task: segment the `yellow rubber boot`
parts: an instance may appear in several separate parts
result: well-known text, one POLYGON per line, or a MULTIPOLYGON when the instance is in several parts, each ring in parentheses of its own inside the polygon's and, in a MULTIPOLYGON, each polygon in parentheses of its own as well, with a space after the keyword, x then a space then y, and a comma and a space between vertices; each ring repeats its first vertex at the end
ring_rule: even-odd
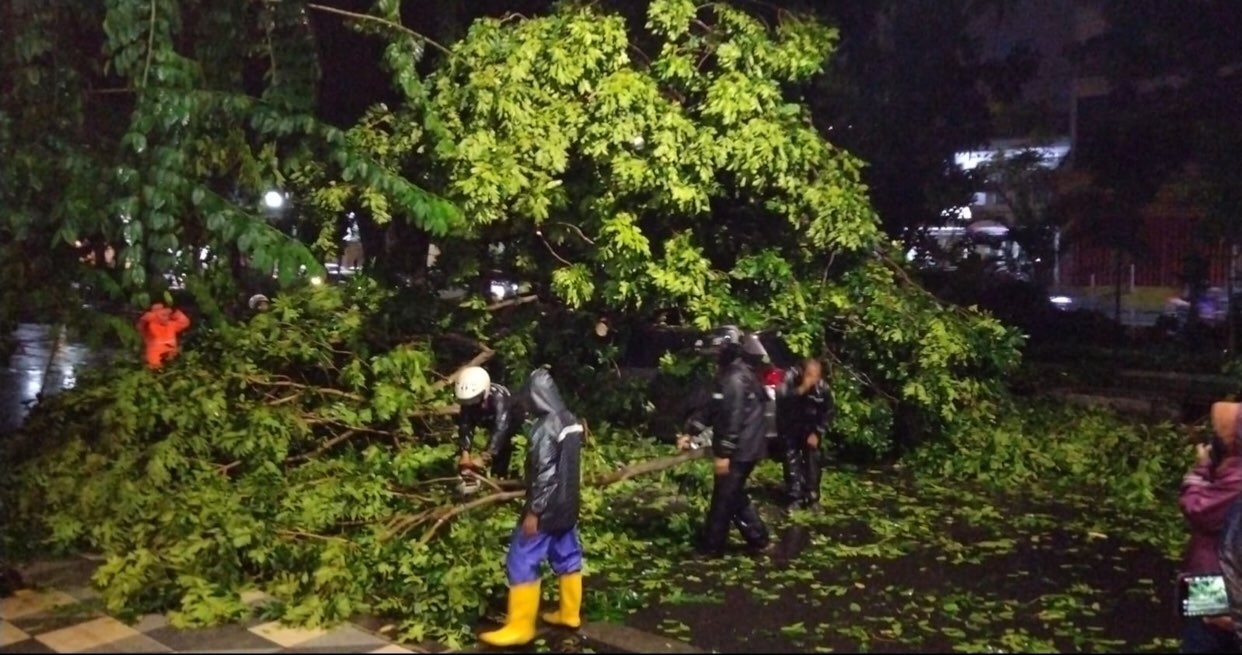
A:
POLYGON ((478 635, 479 639, 487 644, 498 647, 508 647, 528 644, 536 637, 536 617, 540 602, 540 582, 535 582, 510 587, 508 598, 508 613, 505 625, 500 629, 478 635))
POLYGON ((555 612, 543 613, 542 618, 546 623, 576 629, 580 627, 581 623, 580 613, 582 597, 582 576, 580 571, 564 575, 559 577, 560 601, 560 609, 555 612))

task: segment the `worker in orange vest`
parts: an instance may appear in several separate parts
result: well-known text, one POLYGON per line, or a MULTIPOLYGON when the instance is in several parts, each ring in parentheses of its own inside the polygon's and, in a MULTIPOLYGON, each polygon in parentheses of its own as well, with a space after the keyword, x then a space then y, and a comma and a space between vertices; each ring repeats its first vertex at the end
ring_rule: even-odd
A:
POLYGON ((182 311, 169 308, 160 303, 156 303, 138 320, 137 329, 144 339, 146 361, 149 368, 157 369, 168 359, 174 356, 178 349, 178 335, 190 326, 190 320, 182 311))

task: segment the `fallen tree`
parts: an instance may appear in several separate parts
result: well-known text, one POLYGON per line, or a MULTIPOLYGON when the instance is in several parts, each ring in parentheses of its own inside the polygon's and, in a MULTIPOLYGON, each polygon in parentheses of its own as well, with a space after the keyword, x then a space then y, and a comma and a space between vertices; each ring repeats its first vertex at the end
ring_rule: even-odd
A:
MULTIPOLYGON (((278 297, 271 313, 201 336, 197 345, 159 373, 124 364, 40 405, 5 451, 3 547, 6 553, 97 551, 106 558, 95 579, 109 610, 123 615, 170 609, 176 625, 208 625, 245 614, 240 592, 257 587, 277 599, 280 615, 293 623, 326 624, 364 611, 403 617, 405 634, 455 641, 502 584, 503 538, 511 528, 522 492, 517 480, 484 480, 492 492, 475 498, 458 499, 448 386, 462 363, 477 364, 492 352, 466 337, 447 339, 479 352, 439 375, 442 364, 459 351, 434 351, 431 340, 407 340, 396 346, 368 341, 369 307, 344 290, 331 288, 278 297)), ((659 447, 606 426, 593 431, 584 461, 584 520, 588 550, 602 558, 633 551, 601 491, 639 476, 660 474, 698 457, 697 452, 661 457, 659 447)), ((682 539, 686 525, 669 524, 670 538, 682 539)))
MULTIPOLYGON (((724 322, 781 329, 798 355, 828 351, 837 433, 859 450, 874 455, 893 451, 894 437, 958 435, 987 423, 1021 337, 980 313, 946 308, 924 292, 897 262, 902 254, 885 241, 861 181, 861 162, 824 139, 793 92, 821 70, 836 38, 834 30, 783 11, 772 25, 724 3, 653 0, 648 27, 633 34, 622 17, 572 3, 547 16, 478 21, 429 78, 414 67, 424 44, 407 31, 380 30, 390 41, 385 57, 406 102, 373 109, 346 132, 324 128, 307 113, 316 96, 313 80, 272 75, 276 96, 238 98, 181 69, 198 70, 172 45, 196 36, 163 19, 149 32, 135 2, 117 2, 89 16, 125 26, 114 30, 109 57, 140 93, 131 121, 119 136, 92 152, 119 155, 85 160, 57 149, 77 134, 36 120, 48 112, 22 111, 0 139, 23 153, 15 179, 31 181, 0 191, 25 239, 0 253, 4 264, 27 271, 24 252, 51 252, 43 279, 70 294, 80 280, 143 301, 163 291, 163 273, 180 272, 206 316, 178 361, 159 373, 121 367, 39 407, 10 455, 24 464, 5 467, 4 548, 92 549, 108 556, 95 581, 113 612, 175 609, 175 623, 203 625, 239 617, 241 590, 257 586, 277 599, 276 614, 293 623, 320 624, 365 611, 401 617, 405 636, 457 639, 504 583, 499 565, 519 491, 494 481, 494 493, 464 502, 452 495, 456 475, 448 386, 461 364, 497 364, 493 369, 507 384, 535 366, 550 364, 575 408, 597 428, 585 452, 583 522, 591 560, 618 567, 628 556, 650 563, 651 545, 675 553, 690 537, 691 513, 661 514, 658 522, 628 523, 624 494, 605 493, 644 475, 644 501, 685 492, 691 509, 704 500, 702 466, 676 470, 689 456, 646 462, 668 453, 625 429, 646 411, 646 388, 623 385, 617 373, 624 337, 639 326, 666 323, 692 331, 724 322), (364 281, 348 290, 308 289, 276 296, 272 311, 239 326, 215 310, 242 286, 235 264, 244 255, 259 272, 274 268, 294 285, 300 265, 318 266, 302 244, 213 190, 246 171, 241 189, 252 196, 276 179, 299 199, 298 234, 320 236, 316 255, 328 255, 341 217, 357 214, 365 241, 381 226, 408 228, 422 247, 400 254, 424 268, 427 238, 439 242, 444 280, 413 277, 384 291, 364 281), (477 285, 479 274, 493 266, 515 273, 535 291, 495 303, 471 294, 461 307, 442 302, 438 292, 477 285), (125 265, 82 273, 71 242, 114 247, 125 265), (75 192, 48 209, 48 196, 12 190, 71 187, 75 192), (128 37, 145 32, 162 36, 149 41, 140 67, 132 57, 142 46, 128 37), (76 207, 110 208, 70 224, 76 207), (608 318, 617 329, 596 339, 591 327, 608 318), (258 125, 253 144, 236 125, 258 125), (29 216, 49 217, 29 232, 29 216)), ((301 10, 314 8, 286 1, 270 8, 280 19, 282 37, 256 51, 281 61, 285 49, 313 40, 301 10)), ((21 12, 22 25, 37 34, 76 17, 64 1, 21 12)), ((348 17, 376 26, 400 24, 400 2, 377 2, 371 18, 348 17)), ((16 58, 26 76, 53 75, 60 58, 16 58)), ((231 33, 212 70, 255 50, 231 33)), ((82 70, 103 70, 94 53, 73 52, 82 70)), ((22 87, 31 108, 48 101, 39 87, 22 87)), ((684 372, 691 367, 673 356, 661 358, 665 369, 684 372)), ((92 124, 81 110, 71 115, 73 128, 92 124)), ((102 31, 103 20, 87 20, 81 29, 102 31)), ((314 60, 297 53, 287 59, 303 67, 314 60)), ((229 6, 209 14, 230 21, 229 6)))

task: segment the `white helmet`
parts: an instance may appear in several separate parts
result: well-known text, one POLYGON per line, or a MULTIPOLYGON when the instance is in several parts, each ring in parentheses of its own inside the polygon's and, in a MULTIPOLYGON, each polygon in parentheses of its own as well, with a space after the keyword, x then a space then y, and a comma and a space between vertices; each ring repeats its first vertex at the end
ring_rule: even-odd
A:
POLYGON ((455 395, 460 404, 471 404, 480 400, 488 389, 490 385, 490 377, 486 370, 480 367, 475 366, 466 368, 460 372, 455 384, 455 395))

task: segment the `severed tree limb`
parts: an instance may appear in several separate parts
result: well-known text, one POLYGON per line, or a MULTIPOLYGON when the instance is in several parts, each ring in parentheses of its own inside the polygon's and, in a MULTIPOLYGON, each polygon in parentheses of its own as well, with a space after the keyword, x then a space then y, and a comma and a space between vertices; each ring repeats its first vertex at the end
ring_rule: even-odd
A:
POLYGON ((588 486, 599 487, 605 487, 628 480, 637 476, 657 472, 678 466, 686 462, 702 458, 708 454, 709 449, 701 448, 671 456, 660 458, 622 467, 611 473, 600 476, 590 482, 588 486))
POLYGON ((351 429, 325 442, 319 447, 308 453, 303 454, 286 458, 285 463, 295 463, 312 459, 322 454, 336 445, 345 441, 359 434, 360 431, 351 429))
POLYGON ((497 302, 489 305, 484 308, 485 311, 495 311, 503 308, 525 304, 537 301, 539 296, 531 294, 497 302))
MULTIPOLYGON (((591 487, 606 487, 642 475, 669 469, 693 460, 705 457, 708 453, 708 449, 696 449, 673 456, 660 458, 626 466, 607 474, 599 476, 587 483, 591 487)), ((426 544, 432 539, 438 530, 455 517, 465 512, 482 507, 500 503, 525 496, 526 491, 523 487, 514 490, 497 492, 471 501, 465 504, 442 508, 435 511, 436 521, 424 534, 419 543, 426 544)), ((421 521, 402 521, 399 529, 390 530, 388 537, 396 536, 405 530, 413 527, 421 521)), ((513 485, 523 486, 521 482, 506 480, 492 483, 493 488, 507 488, 513 485)))
POLYGON ((302 392, 298 392, 290 395, 273 400, 268 402, 268 405, 273 407, 282 405, 286 403, 298 400, 302 396, 302 392))
POLYGON ((476 508, 499 503, 525 496, 525 490, 501 492, 482 497, 461 505, 455 506, 446 511, 440 512, 436 521, 428 531, 424 534, 419 543, 425 545, 443 525, 457 515, 476 508))
MULTIPOLYGON (((438 391, 454 383, 464 369, 476 366, 480 366, 488 361, 495 355, 495 351, 484 346, 485 349, 469 361, 460 367, 452 374, 446 378, 433 384, 431 388, 433 392, 438 391)), ((450 414, 455 412, 446 412, 450 414)))
POLYGON ((281 529, 276 531, 276 534, 287 537, 294 538, 304 538, 328 541, 334 541, 348 543, 350 542, 342 537, 330 535, 325 535, 295 530, 289 530, 281 529))
POLYGON ((261 386, 278 387, 284 387, 350 399, 359 402, 367 402, 364 397, 353 393, 328 387, 322 387, 304 384, 288 380, 267 380, 257 377, 247 375, 244 379, 249 383, 261 386))

